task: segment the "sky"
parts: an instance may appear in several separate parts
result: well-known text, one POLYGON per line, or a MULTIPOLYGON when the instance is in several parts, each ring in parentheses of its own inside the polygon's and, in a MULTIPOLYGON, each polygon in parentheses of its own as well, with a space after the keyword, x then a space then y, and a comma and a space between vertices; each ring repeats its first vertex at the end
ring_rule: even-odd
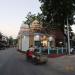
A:
POLYGON ((40 4, 39 0, 0 0, 0 32, 1 32, 6 36, 13 36, 15 39, 17 37, 20 27, 22 23, 25 19, 26 15, 27 17, 28 12, 31 12, 33 14, 38 14, 36 13, 41 12, 40 8, 41 4, 40 4))
MULTIPOLYGON (((38 14, 36 13, 41 12, 40 8, 41 4, 40 4, 39 0, 0 0, 0 32, 1 32, 6 36, 13 36, 15 39, 17 37, 20 27, 23 21, 24 21, 26 16, 27 16, 28 12, 31 12, 33 14, 38 14)), ((75 32, 75 26, 72 26, 73 31, 75 32)))

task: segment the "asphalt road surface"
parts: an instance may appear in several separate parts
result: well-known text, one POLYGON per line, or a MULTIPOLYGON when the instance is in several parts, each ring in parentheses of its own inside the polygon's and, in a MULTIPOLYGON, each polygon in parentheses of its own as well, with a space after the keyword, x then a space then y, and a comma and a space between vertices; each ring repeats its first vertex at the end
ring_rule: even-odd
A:
MULTIPOLYGON (((33 64, 26 61, 25 56, 24 54, 17 52, 16 48, 11 48, 4 50, 0 50, 0 75, 75 75, 74 73, 66 72, 63 71, 58 69, 60 67, 55 68, 57 67, 52 67, 50 63, 48 61, 48 63, 44 65, 45 64, 41 65, 33 65, 33 64)), ((59 65, 58 63, 57 65, 59 65)))

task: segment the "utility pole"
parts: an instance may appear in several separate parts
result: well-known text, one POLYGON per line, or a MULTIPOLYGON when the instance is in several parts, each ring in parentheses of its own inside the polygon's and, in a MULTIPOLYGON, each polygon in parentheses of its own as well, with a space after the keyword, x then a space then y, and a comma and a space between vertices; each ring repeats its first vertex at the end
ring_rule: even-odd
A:
POLYGON ((70 56, 70 39, 69 28, 68 17, 67 18, 67 30, 68 42, 68 52, 70 56))

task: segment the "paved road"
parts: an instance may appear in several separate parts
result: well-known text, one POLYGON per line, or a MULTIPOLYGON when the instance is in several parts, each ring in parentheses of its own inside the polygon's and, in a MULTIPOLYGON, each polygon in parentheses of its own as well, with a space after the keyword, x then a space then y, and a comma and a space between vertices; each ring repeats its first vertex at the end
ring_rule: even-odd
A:
POLYGON ((64 63, 62 63, 61 64, 59 63, 63 61, 61 59, 60 62, 56 60, 59 60, 61 58, 57 59, 49 59, 49 62, 45 65, 34 65, 30 63, 26 62, 25 57, 25 55, 21 53, 17 52, 15 48, 9 48, 11 49, 1 50, 0 53, 0 75, 75 75, 75 72, 70 72, 59 68, 64 68, 60 65, 64 63))

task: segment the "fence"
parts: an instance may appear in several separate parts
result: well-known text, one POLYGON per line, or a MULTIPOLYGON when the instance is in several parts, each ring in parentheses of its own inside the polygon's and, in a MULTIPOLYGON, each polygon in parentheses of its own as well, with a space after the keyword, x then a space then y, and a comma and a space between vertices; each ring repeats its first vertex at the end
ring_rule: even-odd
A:
POLYGON ((66 48, 60 47, 62 48, 44 48, 46 49, 42 48, 39 48, 39 52, 42 53, 40 52, 44 52, 48 54, 66 54, 67 51, 66 48))

